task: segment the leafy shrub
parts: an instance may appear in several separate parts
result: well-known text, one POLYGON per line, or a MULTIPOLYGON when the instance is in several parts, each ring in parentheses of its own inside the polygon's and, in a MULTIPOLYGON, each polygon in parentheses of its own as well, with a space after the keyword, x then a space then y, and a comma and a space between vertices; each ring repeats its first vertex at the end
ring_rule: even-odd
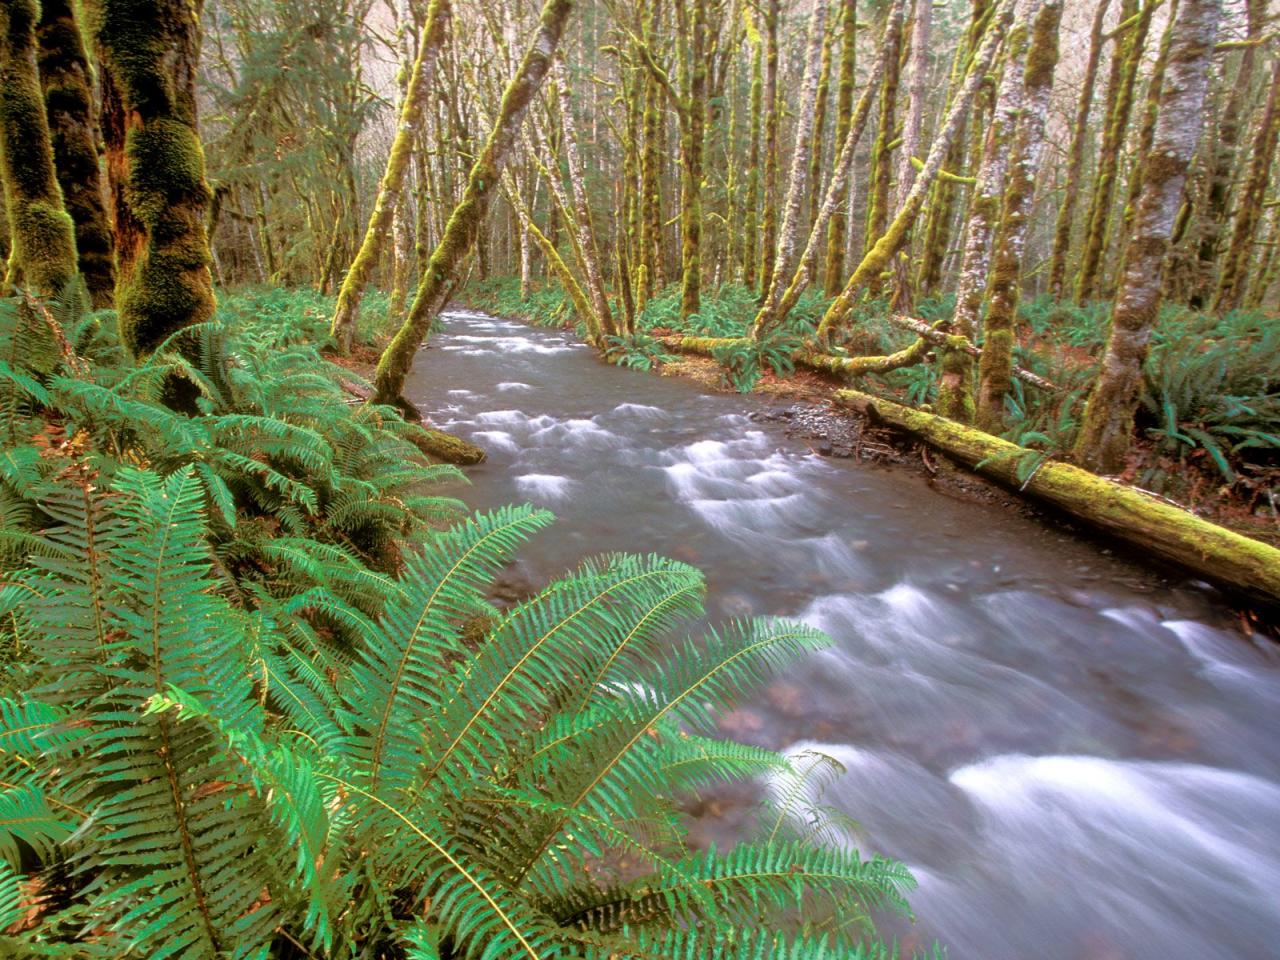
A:
POLYGON ((740 392, 751 392, 767 366, 779 377, 785 377, 794 372, 794 355, 803 345, 803 341, 792 333, 784 329, 760 340, 745 338, 735 339, 713 349, 713 357, 722 366, 724 382, 740 392))
POLYGON ((814 841, 823 814, 799 789, 787 791, 761 821, 761 837, 724 853, 686 851, 675 795, 762 772, 802 781, 811 773, 768 751, 707 738, 717 710, 749 696, 767 676, 828 640, 803 625, 744 620, 674 647, 665 638, 671 627, 701 614, 702 578, 692 567, 654 557, 607 556, 588 563, 521 604, 500 612, 484 599, 490 580, 550 515, 527 507, 500 510, 426 536, 398 579, 371 581, 383 611, 344 660, 311 670, 313 652, 265 610, 244 608, 210 559, 204 490, 193 465, 170 473, 121 466, 105 489, 92 461, 72 460, 39 488, 39 502, 56 524, 39 535, 31 566, 0 587, 5 642, 23 644, 33 662, 30 693, 0 701, 4 789, 0 796, 0 921, 24 920, 0 940, 4 950, 53 956, 264 957, 295 947, 330 957, 384 956, 398 942, 426 957, 888 957, 894 952, 865 936, 869 909, 903 910, 912 879, 902 865, 814 841), (33 905, 22 874, 60 878, 57 895, 33 905))
POLYGON ((666 352, 660 340, 643 333, 638 333, 631 336, 614 336, 606 337, 606 358, 617 365, 635 369, 648 371, 663 363, 669 362, 673 359, 672 355, 666 352))
POLYGON ((325 363, 306 339, 324 329, 323 309, 300 316, 267 295, 261 320, 240 300, 233 316, 192 330, 137 367, 124 362, 107 316, 0 308, 11 350, 0 370, 0 412, 12 442, 0 457, 0 651, 0 955, 61 957, 502 958, 526 957, 891 958, 870 927, 872 910, 903 911, 912 880, 902 865, 818 842, 847 836, 810 790, 817 764, 711 738, 716 715, 827 638, 804 625, 752 620, 673 645, 671 629, 702 614, 703 579, 695 569, 662 558, 612 555, 590 561, 521 604, 498 610, 486 599, 495 576, 550 514, 510 507, 441 529, 458 505, 425 489, 456 472, 424 463, 411 442, 414 429, 392 411, 349 404, 340 382, 353 376, 325 363), (761 813, 759 834, 723 854, 687 850, 678 799, 730 780, 760 776, 787 785, 761 813), (157 399, 166 376, 194 384, 198 410, 182 417, 157 399))
MULTIPOLYGON (((1198 451, 1209 457, 1224 482, 1235 483, 1241 460, 1264 457, 1280 449, 1280 324, 1258 314, 1236 311, 1215 320, 1184 312, 1173 315, 1158 328, 1144 374, 1143 408, 1148 435, 1155 440, 1160 451, 1181 461, 1198 451)), ((1159 466, 1150 469, 1144 481, 1162 487, 1166 479, 1159 466)))

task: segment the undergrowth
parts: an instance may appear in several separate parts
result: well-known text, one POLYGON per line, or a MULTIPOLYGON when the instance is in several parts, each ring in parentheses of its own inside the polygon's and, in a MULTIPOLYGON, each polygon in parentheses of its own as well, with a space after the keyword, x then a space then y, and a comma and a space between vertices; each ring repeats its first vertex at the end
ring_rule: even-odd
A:
POLYGON ((6 354, 0 367, 0 421, 8 435, 0 467, 0 647, 8 658, 0 687, 0 955, 74 958, 647 958, 892 958, 871 922, 879 911, 904 913, 912 879, 902 864, 856 853, 844 823, 819 801, 834 762, 811 755, 790 757, 714 738, 716 716, 829 639, 803 624, 746 619, 683 641, 673 631, 702 617, 705 583, 696 569, 655 556, 608 555, 589 560, 523 602, 501 609, 487 599, 495 576, 552 517, 526 505, 459 519, 460 505, 436 490, 457 471, 427 463, 412 442, 417 430, 391 410, 348 402, 349 372, 325 363, 314 342, 325 315, 262 292, 226 304, 215 321, 180 335, 139 366, 124 360, 110 315, 0 303, 6 354), (688 848, 681 799, 747 777, 771 784, 752 831, 730 851, 688 848), (194 388, 197 410, 180 415, 162 403, 163 384, 175 377, 194 388))

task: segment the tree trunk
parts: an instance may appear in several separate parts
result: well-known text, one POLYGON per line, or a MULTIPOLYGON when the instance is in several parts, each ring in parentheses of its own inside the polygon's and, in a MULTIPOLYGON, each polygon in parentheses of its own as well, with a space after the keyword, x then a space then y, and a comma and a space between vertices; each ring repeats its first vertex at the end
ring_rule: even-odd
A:
POLYGON ((1146 0, 1140 12, 1128 5, 1122 6, 1122 16, 1134 18, 1125 29, 1123 41, 1115 48, 1107 99, 1108 109, 1089 212, 1086 220, 1087 228, 1076 287, 1076 301, 1082 303, 1095 297, 1106 287, 1104 280, 1106 254, 1109 246, 1113 207, 1121 157, 1128 130, 1135 84, 1142 58, 1152 13, 1161 0, 1146 0))
POLYGON ((844 288, 825 313, 818 327, 817 336, 822 341, 828 340, 837 325, 842 322, 852 305, 854 295, 883 270, 903 241, 907 231, 922 207, 929 190, 942 168, 942 162, 959 127, 961 116, 967 111, 992 62, 1013 16, 1014 0, 1001 0, 984 41, 971 63, 965 82, 948 111, 914 184, 903 205, 886 231, 865 254, 844 288))
MULTIPOLYGON (((1232 210, 1232 199, 1236 173, 1240 160, 1238 146, 1246 121, 1244 116, 1251 97, 1257 54, 1256 43, 1248 43, 1240 53, 1240 62, 1216 127, 1216 134, 1209 145, 1202 216, 1195 233, 1196 241, 1188 301, 1191 307, 1198 309, 1209 303, 1232 210)), ((1267 21, 1267 0, 1246 0, 1247 41, 1259 41, 1267 21)))
POLYGON ((396 132, 374 205, 360 247, 353 260, 340 290, 330 332, 342 353, 350 352, 362 298, 391 230, 394 211, 398 205, 414 145, 419 135, 425 97, 433 81, 438 55, 446 40, 452 11, 450 0, 432 0, 419 40, 418 51, 402 101, 396 132))
MULTIPOLYGON (((891 145, 896 139, 896 101, 902 70, 901 62, 904 28, 900 23, 896 32, 886 33, 885 40, 890 52, 888 66, 881 80, 878 109, 877 130, 870 157, 871 167, 869 201, 863 243, 864 256, 884 233, 889 222, 889 200, 891 177, 890 157, 891 145)), ((871 296, 879 295, 881 285, 881 274, 887 262, 873 275, 866 278, 866 286, 871 296)))
MULTIPOLYGON (((882 46, 881 53, 874 65, 866 87, 846 125, 844 140, 839 144, 836 162, 816 219, 810 229, 805 248, 787 288, 767 317, 759 313, 753 326, 752 336, 758 339, 791 311, 817 270, 818 245, 837 213, 845 210, 850 191, 848 185, 852 170, 855 152, 870 113, 873 91, 887 66, 888 48, 882 46)), ((894 0, 887 14, 886 24, 891 24, 903 17, 904 0, 894 0)))
POLYGON ((54 152, 37 68, 36 39, 37 6, 34 0, 6 0, 0 4, 0 160, 12 244, 6 286, 21 285, 40 296, 59 296, 76 275, 77 261, 73 221, 65 209, 54 166, 54 152))
MULTIPOLYGON (((829 99, 834 31, 824 29, 824 38, 821 51, 812 134, 813 146, 810 152, 810 163, 808 175, 808 188, 810 196, 808 223, 810 227, 816 222, 823 198, 822 176, 824 153, 824 141, 829 99)), ((835 143, 838 150, 840 141, 835 143)))
POLYGON ((529 105, 545 78, 572 7, 572 0, 545 0, 538 28, 519 69, 505 90, 495 125, 473 166, 462 199, 454 209, 422 277, 407 319, 385 350, 375 373, 375 403, 397 405, 411 414, 415 411, 402 397, 404 383, 420 345, 453 289, 459 267, 474 245, 506 161, 516 141, 517 134, 529 105))
POLYGON ((1277 136, 1280 132, 1280 65, 1279 58, 1274 64, 1268 96, 1252 142, 1248 175, 1240 192, 1231 239, 1221 271, 1213 305, 1214 312, 1221 313, 1241 307, 1249 280, 1249 272, 1266 199, 1266 192, 1276 152, 1277 136))
MULTIPOLYGON (((848 137, 856 85, 857 0, 841 0, 842 12, 841 24, 842 44, 837 96, 835 141, 838 150, 848 137)), ((823 281, 824 290, 830 296, 836 295, 843 284, 844 254, 848 224, 845 211, 849 192, 846 188, 839 198, 828 228, 823 281)))
POLYGON ((764 190, 764 209, 760 229, 761 240, 759 290, 763 299, 773 283, 772 272, 776 247, 778 192, 779 134, 781 106, 777 88, 778 66, 778 23, 780 16, 780 0, 766 0, 765 13, 765 54, 763 96, 764 124, 764 161, 763 168, 764 190))
POLYGON ((95 310, 112 306, 115 281, 111 230, 98 160, 99 137, 96 123, 92 72, 70 0, 43 0, 37 33, 39 69, 54 154, 54 163, 65 206, 74 223, 78 266, 95 310))
MULTIPOLYGON (((917 285, 921 290, 932 291, 938 288, 942 281, 944 266, 947 259, 955 215, 956 198, 961 185, 948 178, 939 178, 934 187, 932 196, 926 208, 928 217, 917 285)), ((963 80, 965 65, 978 47, 987 18, 991 11, 990 0, 978 0, 974 4, 965 40, 956 53, 949 84, 947 104, 963 80)), ((944 162, 944 169, 957 172, 964 169, 967 152, 967 141, 971 136, 976 139, 977 124, 970 126, 969 117, 965 117, 944 162)), ((975 112, 982 112, 980 104, 975 112)))
MULTIPOLYGON (((899 207, 905 200, 914 181, 915 171, 912 161, 919 153, 928 78, 930 31, 932 18, 932 0, 916 0, 910 45, 909 61, 910 75, 907 110, 900 139, 896 202, 899 207)), ((899 313, 911 313, 914 299, 908 257, 899 257, 894 264, 894 283, 890 309, 899 313)))
POLYGON ((1143 174, 1144 186, 1124 260, 1121 282, 1111 319, 1111 330, 1103 357, 1100 373, 1087 403, 1075 453, 1082 466, 1109 474, 1122 470, 1129 447, 1139 395, 1142 365, 1145 361, 1160 302, 1164 261, 1179 208, 1188 168, 1203 125, 1203 109, 1208 80, 1208 69, 1221 12, 1220 0, 1183 0, 1176 17, 1168 77, 1162 94, 1152 150, 1143 174))
POLYGON ((204 157, 197 130, 195 81, 199 52, 199 4, 177 0, 88 0, 86 7, 99 65, 103 92, 102 118, 108 176, 113 201, 117 279, 115 299, 123 343, 136 356, 148 355, 176 331, 208 320, 216 307, 210 270, 211 256, 203 219, 211 195, 205 179, 204 157))
POLYGON ((804 72, 794 139, 794 149, 781 230, 770 276, 771 282, 764 295, 752 328, 752 335, 757 337, 763 328, 784 318, 774 316, 782 293, 781 286, 791 268, 801 217, 810 160, 809 153, 817 147, 811 143, 814 123, 821 55, 824 42, 827 8, 826 0, 819 0, 814 6, 810 20, 804 72))
POLYGON ((586 191, 583 168, 577 144, 577 133, 573 115, 573 103, 567 72, 562 58, 557 58, 555 68, 559 99, 563 146, 569 174, 570 193, 577 227, 583 267, 592 304, 598 320, 600 331, 604 336, 616 336, 618 331, 609 303, 600 266, 598 248, 586 191))
POLYGON ((1077 105, 1066 167, 1066 183, 1056 222, 1050 266, 1048 289, 1052 297, 1061 300, 1066 296, 1066 270, 1081 182, 1084 174, 1085 151, 1092 134, 1088 126, 1102 46, 1104 42, 1103 25, 1112 0, 1098 0, 1090 31, 1090 41, 1080 96, 1077 105))
POLYGON ((1003 398, 1011 387, 1017 306, 1019 302, 1023 260, 1032 202, 1045 146, 1044 136, 1058 54, 1058 35, 1063 0, 1045 0, 1029 26, 1030 41, 1024 73, 1024 100, 1014 140, 1000 224, 996 232, 988 311, 984 323, 983 350, 979 370, 977 413, 979 425, 996 433, 1003 421, 1003 398))
POLYGON ((763 43, 758 41, 753 44, 752 75, 749 94, 750 106, 749 139, 743 245, 742 281, 745 286, 754 288, 759 257, 758 234, 758 214, 761 180, 760 160, 762 129, 763 95, 763 43))

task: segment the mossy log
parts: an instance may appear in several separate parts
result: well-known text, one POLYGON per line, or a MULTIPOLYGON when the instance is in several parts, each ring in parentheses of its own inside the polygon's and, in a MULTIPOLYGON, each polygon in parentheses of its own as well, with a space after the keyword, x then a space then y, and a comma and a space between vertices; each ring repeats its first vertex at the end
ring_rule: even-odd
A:
POLYGON ((1105 532, 1209 580, 1271 602, 1280 601, 1280 550, 1212 523, 1143 492, 1064 463, 1044 462, 1024 480, 1019 477, 1019 466, 1036 452, 955 422, 853 390, 836 391, 836 403, 915 436, 960 463, 1005 486, 1043 500, 1105 532))
MULTIPOLYGON (((797 364, 822 372, 854 376, 886 372, 925 361, 931 346, 958 349, 975 358, 981 357, 981 350, 966 339, 949 334, 920 320, 900 315, 892 315, 888 318, 892 324, 917 333, 917 340, 902 349, 891 354, 879 356, 846 357, 809 350, 798 351, 792 358, 797 364)), ((712 356, 716 349, 738 342, 740 338, 670 335, 657 338, 666 346, 680 352, 712 356)), ((1052 382, 1020 367, 1014 367, 1014 376, 1035 387, 1051 393, 1058 389, 1052 382)))
POLYGON ((482 462, 487 458, 484 449, 461 438, 435 428, 423 427, 420 433, 416 431, 409 436, 415 445, 424 453, 446 463, 458 465, 474 465, 482 462))
MULTIPOLYGON (((931 347, 931 343, 922 338, 918 338, 912 344, 892 354, 871 356, 849 357, 821 353, 805 349, 794 352, 792 359, 797 364, 821 372, 847 376, 861 376, 873 373, 884 373, 921 362, 931 347)), ((684 336, 666 336, 658 338, 663 345, 681 352, 713 356, 717 349, 741 342, 750 342, 750 338, 731 338, 684 336)))

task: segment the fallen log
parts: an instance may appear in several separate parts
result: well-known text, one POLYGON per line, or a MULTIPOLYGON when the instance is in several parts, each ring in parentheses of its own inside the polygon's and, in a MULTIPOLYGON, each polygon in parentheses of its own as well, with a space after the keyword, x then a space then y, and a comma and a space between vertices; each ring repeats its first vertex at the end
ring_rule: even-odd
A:
MULTIPOLYGON (((792 357, 794 363, 822 372, 850 376, 860 376, 872 373, 883 373, 920 362, 924 359, 931 345, 928 341, 919 338, 909 346, 892 354, 881 356, 848 357, 821 353, 806 349, 797 350, 792 357)), ((750 338, 731 338, 688 336, 659 336, 658 340, 665 346, 681 352, 713 356, 718 348, 746 341, 750 338)))
POLYGON ((487 456, 483 449, 459 437, 434 428, 423 427, 420 432, 412 431, 409 436, 410 440, 423 452, 443 462, 458 465, 473 465, 483 462, 487 456))
MULTIPOLYGON (((931 346, 947 344, 949 338, 954 342, 964 338, 953 337, 923 321, 897 315, 888 317, 891 323, 917 333, 916 341, 891 355, 848 357, 805 349, 796 352, 792 359, 797 364, 821 372, 850 376, 861 376, 874 373, 884 373, 924 361, 931 346)), ((715 349, 743 341, 748 338, 669 335, 657 338, 663 345, 681 352, 713 356, 715 349)), ((1046 391, 1053 392, 1059 389, 1050 381, 1021 367, 1014 367, 1013 375, 1024 382, 1046 391)), ((971 356, 980 357, 982 351, 967 340, 963 340, 962 349, 971 356)))
POLYGON ((1092 526, 1210 580, 1274 604, 1280 600, 1280 549, 1234 532, 1145 493, 1065 463, 1043 461, 1026 475, 1027 458, 1040 454, 971 427, 853 390, 838 390, 834 397, 838 404, 914 436, 958 462, 999 483, 1049 503, 1092 526))

